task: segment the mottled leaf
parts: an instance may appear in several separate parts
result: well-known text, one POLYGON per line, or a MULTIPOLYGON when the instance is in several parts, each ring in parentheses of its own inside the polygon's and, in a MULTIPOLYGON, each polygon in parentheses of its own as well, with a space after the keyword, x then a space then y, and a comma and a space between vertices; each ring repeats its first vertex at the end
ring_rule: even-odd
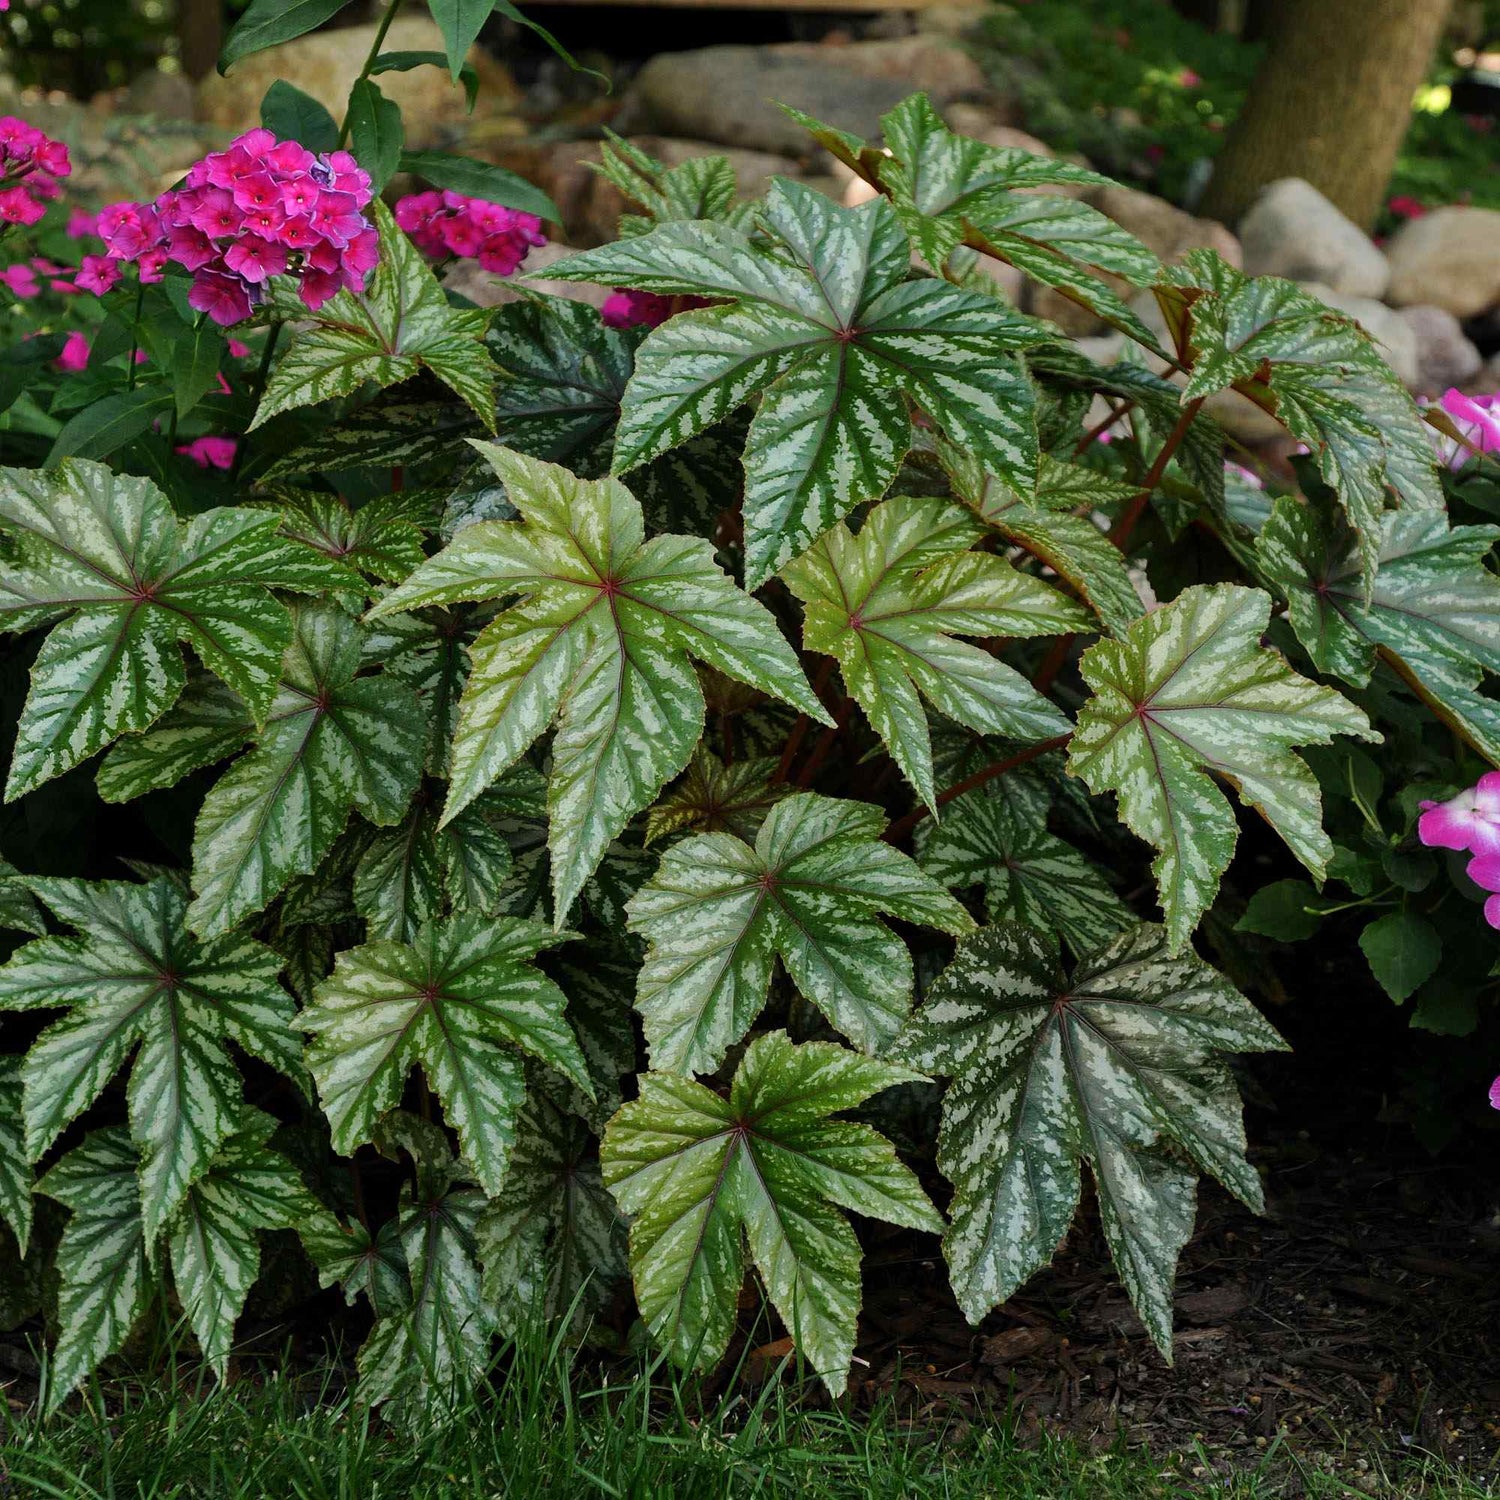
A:
POLYGON ((651 808, 647 822, 646 843, 682 832, 726 832, 749 841, 769 809, 790 790, 784 781, 775 780, 779 762, 773 757, 759 757, 726 765, 712 752, 700 744, 682 778, 651 808))

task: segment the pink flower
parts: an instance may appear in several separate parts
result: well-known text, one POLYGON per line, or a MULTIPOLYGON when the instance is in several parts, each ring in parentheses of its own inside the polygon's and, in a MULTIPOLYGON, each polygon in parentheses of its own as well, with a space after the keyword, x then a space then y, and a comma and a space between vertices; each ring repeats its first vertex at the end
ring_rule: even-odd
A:
POLYGON ((19 299, 26 300, 39 295, 41 288, 35 270, 29 265, 17 264, 0 269, 0 281, 19 299))
POLYGON ((71 373, 81 371, 87 366, 90 350, 89 340, 80 332, 74 331, 67 335, 63 348, 53 362, 58 369, 71 373))
POLYGON ((1440 804, 1424 800, 1418 823, 1419 838, 1425 846, 1469 851, 1477 855, 1500 854, 1500 771, 1485 773, 1475 786, 1440 804))
POLYGON ((1500 453, 1500 399, 1493 395, 1485 398, 1471 398, 1451 387, 1441 398, 1441 406, 1480 453, 1500 453))
POLYGON ((1491 1107, 1496 1109, 1500 1109, 1500 1076, 1498 1076, 1491 1084, 1488 1097, 1491 1107))
POLYGON ((236 439, 216 436, 204 436, 176 448, 176 452, 189 458, 201 468, 231 469, 234 461, 237 447, 236 439))
POLYGON ((1186 89, 1195 89, 1203 82, 1199 74, 1190 68, 1182 68, 1177 75, 1177 81, 1180 86, 1186 89))
POLYGON ((1390 213, 1399 218, 1409 220, 1424 216, 1428 211, 1426 206, 1418 199, 1409 195, 1396 195, 1389 199, 1386 206, 1390 213))
POLYGON ((218 326, 232 326, 250 316, 253 307, 246 284, 239 276, 201 269, 195 275, 188 296, 189 305, 199 311, 205 312, 218 326))
POLYGON ((675 298, 636 290, 625 290, 612 293, 601 306, 601 320, 609 327, 621 329, 637 326, 656 327, 685 305, 700 306, 705 305, 700 298, 675 298))
POLYGON ((224 256, 226 266, 251 284, 263 282, 272 276, 282 274, 287 268, 287 253, 279 246, 249 234, 228 248, 224 256))
POLYGON ((250 347, 242 341, 231 336, 227 340, 227 347, 229 355, 234 358, 245 358, 251 353, 250 347))
POLYGON ((65 231, 69 239, 78 239, 98 236, 98 216, 76 208, 70 212, 65 231))
POLYGON ((513 274, 532 247, 545 243, 540 220, 535 216, 450 191, 427 191, 400 199, 395 208, 396 223, 424 253, 436 258, 451 256, 477 259, 485 270, 504 277, 513 274))
POLYGON ((45 214, 45 205, 23 186, 16 185, 0 189, 0 223, 28 226, 37 223, 45 214))
POLYGON ((119 262, 102 255, 85 255, 75 280, 75 287, 99 296, 105 294, 120 280, 122 273, 119 262))

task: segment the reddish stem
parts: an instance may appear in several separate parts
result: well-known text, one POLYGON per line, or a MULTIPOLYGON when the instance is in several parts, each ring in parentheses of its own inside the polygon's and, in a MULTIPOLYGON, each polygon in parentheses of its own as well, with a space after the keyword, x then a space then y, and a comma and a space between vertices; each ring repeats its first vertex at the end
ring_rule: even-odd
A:
POLYGON ((1205 398, 1196 398, 1183 406, 1176 423, 1163 444, 1145 478, 1141 489, 1124 508, 1109 533, 1110 540, 1123 552, 1151 495, 1163 477, 1172 458, 1180 445, 1205 398))
MULTIPOLYGON (((807 714, 799 714, 787 739, 775 779, 779 781, 786 781, 793 763, 811 722, 807 714)), ((814 695, 821 701, 829 684, 835 663, 833 657, 826 657, 820 667, 812 685, 814 695)))

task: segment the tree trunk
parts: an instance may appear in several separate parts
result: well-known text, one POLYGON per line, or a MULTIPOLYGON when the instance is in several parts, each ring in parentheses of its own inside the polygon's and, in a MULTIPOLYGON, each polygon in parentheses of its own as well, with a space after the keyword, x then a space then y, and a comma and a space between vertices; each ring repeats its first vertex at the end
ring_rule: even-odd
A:
POLYGON ((222 40, 222 13, 220 0, 179 0, 178 31, 182 69, 188 78, 196 81, 214 70, 222 40))
POLYGON ((1356 223, 1368 229, 1378 212, 1409 119, 1413 94, 1426 75, 1452 0, 1273 0, 1267 34, 1268 48, 1244 108, 1232 126, 1199 212, 1232 224, 1240 218, 1262 186, 1285 177, 1301 177, 1312 183, 1356 223))

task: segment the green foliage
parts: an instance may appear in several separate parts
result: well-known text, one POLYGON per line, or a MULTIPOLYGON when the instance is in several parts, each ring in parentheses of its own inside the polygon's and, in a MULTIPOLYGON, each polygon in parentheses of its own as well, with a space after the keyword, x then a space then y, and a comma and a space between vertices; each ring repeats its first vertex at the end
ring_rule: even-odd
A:
MULTIPOLYGON (((1094 186, 1093 173, 955 137, 919 97, 888 115, 882 150, 808 123, 879 195, 845 209, 790 181, 745 205, 723 159, 668 167, 613 139, 599 170, 633 205, 617 241, 567 261, 561 275, 691 301, 651 331, 606 329, 589 305, 536 296, 485 312, 451 294, 381 207, 379 268, 312 313, 276 277, 258 309, 261 377, 219 389, 228 343, 192 318, 177 280, 101 303, 97 364, 64 382, 42 356, 0 360, 0 431, 20 465, 0 471, 0 623, 19 637, 0 684, 15 731, 0 877, 0 1010, 29 1011, 0 1067, 0 1219, 57 1271, 52 1407, 120 1351, 151 1310, 179 1309, 209 1369, 225 1379, 248 1296, 315 1273, 370 1313, 356 1396, 414 1432, 466 1408, 501 1336, 557 1320, 567 1340, 626 1313, 628 1277, 648 1337, 681 1366, 713 1366, 736 1338, 750 1266, 801 1360, 839 1394, 858 1339, 862 1220, 944 1236, 952 1291, 976 1322, 1046 1263, 1074 1216, 1086 1162, 1121 1279, 1162 1349, 1199 1171, 1259 1204, 1226 1055, 1281 1045, 1249 1001, 1190 947, 1201 923, 1226 971, 1255 984, 1272 943, 1348 938, 1346 969, 1434 1034, 1474 1031, 1494 980, 1473 897, 1413 836, 1423 799, 1451 795, 1498 753, 1494 487, 1477 464, 1442 483, 1417 412, 1355 326, 1282 283, 1245 277, 1203 254, 1169 270, 1079 200, 1033 190, 1094 186), (974 250, 1001 256, 1152 344, 1116 288, 1149 285, 1165 311, 1180 387, 1127 360, 1104 369, 969 280, 974 250), (1293 494, 1225 484, 1223 442, 1201 399, 1228 387, 1247 393, 1311 449, 1293 494), (942 1095, 936 1169, 953 1187, 946 1221, 891 1140, 846 1112, 902 1085, 902 1147, 932 1143, 922 1100, 942 1095), (185 470, 173 424, 239 437, 230 469, 185 470), (1233 862, 1242 807, 1259 811, 1291 852, 1233 862), (137 338, 159 368, 136 379, 137 338)), ((533 189, 478 161, 404 152, 399 117, 372 78, 415 67, 465 80, 464 52, 497 5, 435 4, 443 51, 372 55, 340 124, 284 85, 264 105, 273 127, 492 201, 553 212, 533 189)), ((228 38, 228 62, 315 26, 338 6, 253 4, 228 38)))

